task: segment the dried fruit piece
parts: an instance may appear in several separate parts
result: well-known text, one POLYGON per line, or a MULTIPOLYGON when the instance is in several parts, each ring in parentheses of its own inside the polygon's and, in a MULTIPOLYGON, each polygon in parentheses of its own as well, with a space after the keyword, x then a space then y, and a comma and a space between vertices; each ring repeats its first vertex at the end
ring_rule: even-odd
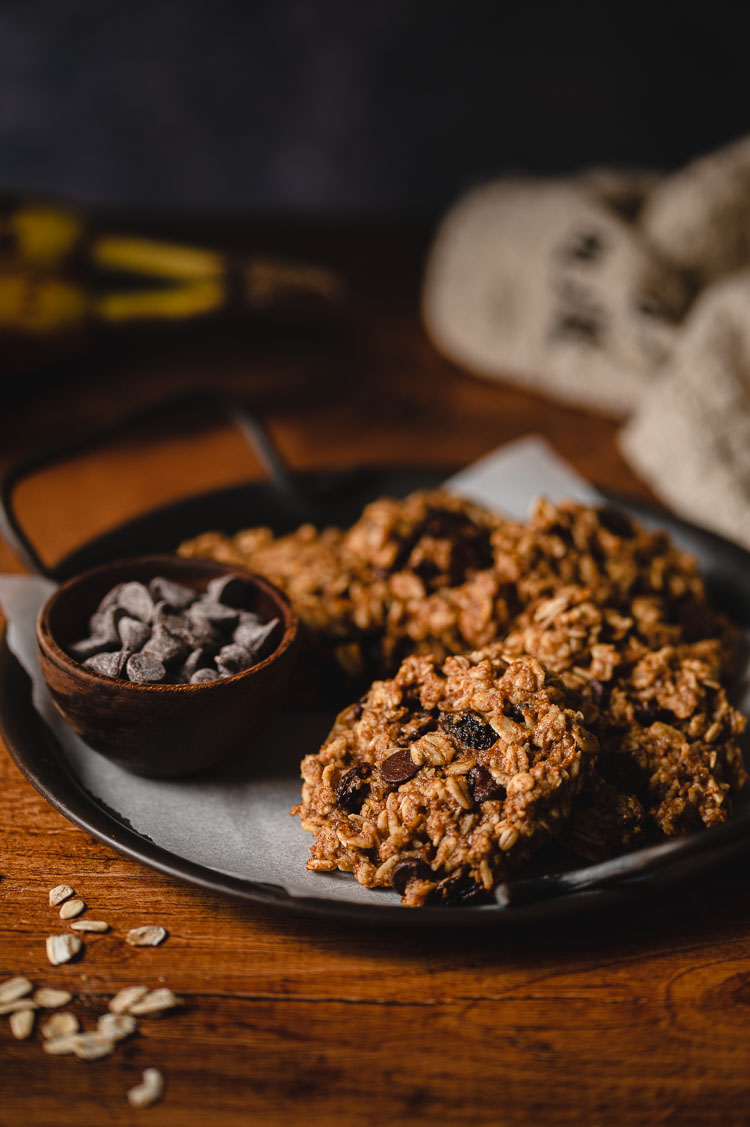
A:
POLYGON ((408 748, 399 750, 387 758, 380 766, 381 777, 389 784, 399 784, 407 781, 415 776, 420 769, 420 765, 415 764, 412 759, 408 748))
POLYGON ((366 781, 371 771, 369 764, 358 764, 346 772, 341 778, 336 788, 336 800, 339 805, 351 813, 359 813, 364 802, 369 792, 369 785, 366 781))
POLYGON ((132 946, 158 946, 167 938, 168 934, 166 929, 157 925, 144 925, 130 930, 126 937, 126 942, 132 946))
POLYGON ((20 1040, 28 1038, 31 1034, 33 1029, 35 1017, 33 1010, 26 1009, 12 1013, 9 1022, 11 1031, 14 1037, 20 1040))
POLYGON ((0 983, 0 1003, 9 1003, 21 998, 30 993, 33 988, 32 982, 24 976, 15 976, 0 983))
POLYGON ((142 1083, 126 1092, 128 1100, 132 1107, 141 1108, 150 1106, 161 1098, 165 1087, 163 1075, 156 1069, 150 1068, 143 1071, 142 1083))
POLYGON ((486 723, 478 713, 471 711, 465 713, 456 719, 450 716, 445 716, 445 723, 450 733, 465 746, 477 750, 487 750, 498 741, 498 734, 490 725, 486 723))
POLYGON ((49 891, 49 907, 56 907, 65 900, 74 895, 74 889, 67 884, 61 884, 56 886, 49 891))
POLYGON ((40 1006, 44 1008, 56 1008, 66 1004, 72 1000, 73 995, 69 991, 45 987, 37 989, 34 995, 34 1001, 40 1006))
POLYGON ((110 1012, 99 1016, 97 1023, 97 1031, 103 1036, 116 1042, 131 1036, 137 1029, 137 1020, 129 1014, 118 1014, 110 1012))
POLYGON ((74 1014, 67 1012, 63 1012, 54 1014, 41 1025, 41 1032, 44 1038, 51 1039, 67 1036, 78 1032, 79 1028, 79 1022, 77 1018, 74 1014))
POLYGON ((117 1014, 124 1013, 129 1010, 131 1005, 137 1002, 144 997, 149 991, 147 986, 143 985, 137 985, 124 988, 114 995, 110 1001, 108 1008, 110 1012, 117 1014))
POLYGON ((402 897, 410 881, 415 879, 424 880, 435 879, 430 867, 425 861, 419 858, 407 858, 398 862, 394 867, 391 874, 391 885, 402 897))
POLYGON ((107 922, 100 920, 84 919, 82 920, 76 920, 71 923, 71 928, 77 931, 85 932, 102 933, 108 931, 110 926, 107 922))
POLYGON ((86 909, 86 905, 84 901, 80 899, 73 899, 65 902, 61 907, 59 913, 59 917, 64 920, 72 919, 80 914, 86 909))
POLYGON ((81 940, 76 934, 66 933, 67 934, 49 936, 46 940, 46 951, 49 962, 53 965, 58 965, 68 962, 78 954, 84 945, 81 940))
POLYGON ((149 992, 138 1001, 131 1004, 128 1008, 130 1014, 141 1016, 160 1013, 176 1007, 182 1004, 182 1000, 176 996, 170 988, 160 988, 149 992))

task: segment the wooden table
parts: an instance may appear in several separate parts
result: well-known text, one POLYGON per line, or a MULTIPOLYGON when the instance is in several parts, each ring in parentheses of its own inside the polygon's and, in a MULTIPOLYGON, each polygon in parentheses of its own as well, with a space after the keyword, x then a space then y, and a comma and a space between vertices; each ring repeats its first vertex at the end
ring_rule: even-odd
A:
MULTIPOLYGON (((90 1063, 42 1053, 38 1029, 30 1041, 14 1042, 4 1018, 0 1030, 0 1125, 54 1127, 145 1122, 183 1127, 238 1124, 575 1124, 750 1124, 750 875, 743 859, 697 886, 633 906, 632 915, 587 918, 480 938, 458 934, 409 935, 313 921, 228 901, 188 888, 123 859, 64 820, 26 783, 4 750, 0 751, 0 978, 23 972, 37 984, 68 986, 77 996, 72 1008, 89 1028, 116 989, 135 982, 170 986, 187 1000, 182 1012, 142 1023, 140 1034, 107 1059, 90 1063), (56 930, 46 890, 68 881, 91 907, 88 914, 111 922, 112 934, 91 937, 83 961, 54 969, 45 958, 44 937, 56 930), (146 1112, 130 1110, 124 1094, 148 1065, 160 1068, 168 1079, 165 1100, 146 1112), (123 944, 123 931, 144 919, 164 924, 171 936, 161 948, 139 952, 123 944)), ((544 434, 573 465, 594 481, 644 495, 615 450, 615 424, 462 375, 434 354, 419 328, 415 303, 425 234, 408 227, 320 224, 250 227, 232 233, 232 242, 309 254, 347 270, 356 296, 349 330, 303 341, 291 332, 137 335, 122 339, 7 405, 0 421, 1 464, 74 428, 100 422, 181 386, 208 383, 238 392, 263 412, 286 459, 299 468, 396 462, 427 466, 464 464, 511 438, 533 431, 544 434)), ((18 500, 27 525, 52 558, 101 528, 179 493, 260 473, 239 438, 224 427, 119 447, 47 472, 24 487, 18 500)), ((9 549, 0 543, 0 571, 21 570, 9 549)))

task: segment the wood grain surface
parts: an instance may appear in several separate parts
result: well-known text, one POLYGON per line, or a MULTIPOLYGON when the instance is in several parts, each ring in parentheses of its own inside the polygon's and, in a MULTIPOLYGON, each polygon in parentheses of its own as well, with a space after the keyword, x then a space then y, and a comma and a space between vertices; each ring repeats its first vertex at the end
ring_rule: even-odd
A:
MULTIPOLYGON (((38 1029, 29 1041, 15 1041, 0 1018, 0 1126, 46 1127, 141 1123, 198 1127, 253 1124, 664 1124, 750 1124, 750 876, 745 858, 703 881, 633 905, 631 911, 479 937, 454 932, 413 935, 309 920, 235 903, 191 889, 122 858, 64 820, 25 782, 3 748, 0 755, 0 978, 22 972, 39 985, 65 986, 76 994, 70 1007, 89 1029, 115 990, 129 984, 169 985, 186 1000, 181 1011, 142 1021, 139 1033, 107 1059, 91 1062, 43 1054, 38 1029), (87 937, 83 959, 55 969, 45 959, 44 938, 62 929, 46 898, 50 886, 69 882, 112 932, 87 937), (163 1070, 167 1086, 163 1102, 144 1112, 130 1109, 124 1094, 150 1065, 163 1070), (157 949, 133 949, 123 941, 129 927, 153 921, 169 929, 169 940, 157 949)), ((134 335, 118 342, 94 341, 87 355, 10 394, 0 418, 0 466, 42 444, 185 386, 227 387, 262 411, 289 463, 300 468, 387 463, 446 465, 466 463, 512 437, 541 432, 586 476, 609 487, 646 495, 615 451, 615 424, 460 374, 433 352, 418 327, 417 288, 424 234, 404 226, 320 223, 217 232, 236 244, 311 255, 345 270, 355 297, 345 324, 312 338, 285 326, 180 333, 134 335)), ((40 474, 18 496, 23 518, 47 558, 54 559, 98 530, 171 497, 260 474, 240 439, 224 426, 207 425, 205 432, 137 439, 40 474)), ((21 570, 8 547, 0 542, 0 571, 21 570)))

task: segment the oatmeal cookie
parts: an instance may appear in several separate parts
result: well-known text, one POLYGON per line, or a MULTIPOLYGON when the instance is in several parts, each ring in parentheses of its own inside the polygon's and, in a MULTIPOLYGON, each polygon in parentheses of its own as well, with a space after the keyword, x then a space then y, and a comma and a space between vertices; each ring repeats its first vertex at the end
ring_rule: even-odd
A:
POLYGON ((315 838, 308 869, 349 871, 366 887, 395 887, 406 905, 418 906, 432 899, 459 902, 487 893, 556 832, 569 816, 571 804, 594 766, 599 745, 570 703, 562 684, 531 657, 507 662, 495 646, 469 655, 448 658, 441 666, 431 658, 409 657, 391 680, 375 682, 361 702, 342 711, 322 749, 302 760, 302 802, 292 810, 315 838))

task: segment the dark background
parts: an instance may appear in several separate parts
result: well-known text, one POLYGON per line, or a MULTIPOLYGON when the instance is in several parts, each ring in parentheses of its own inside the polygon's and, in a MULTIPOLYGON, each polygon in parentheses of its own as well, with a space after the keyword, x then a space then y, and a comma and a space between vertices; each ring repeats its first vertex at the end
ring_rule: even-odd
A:
POLYGON ((600 161, 671 168, 750 129, 747 69, 747 16, 740 23, 729 4, 626 6, 595 4, 416 3, 409 0, 269 0, 265 2, 134 0, 124 5, 99 0, 0 1, 0 189, 39 189, 97 205, 240 211, 254 209, 435 214, 469 184, 502 171, 563 172, 600 161))

